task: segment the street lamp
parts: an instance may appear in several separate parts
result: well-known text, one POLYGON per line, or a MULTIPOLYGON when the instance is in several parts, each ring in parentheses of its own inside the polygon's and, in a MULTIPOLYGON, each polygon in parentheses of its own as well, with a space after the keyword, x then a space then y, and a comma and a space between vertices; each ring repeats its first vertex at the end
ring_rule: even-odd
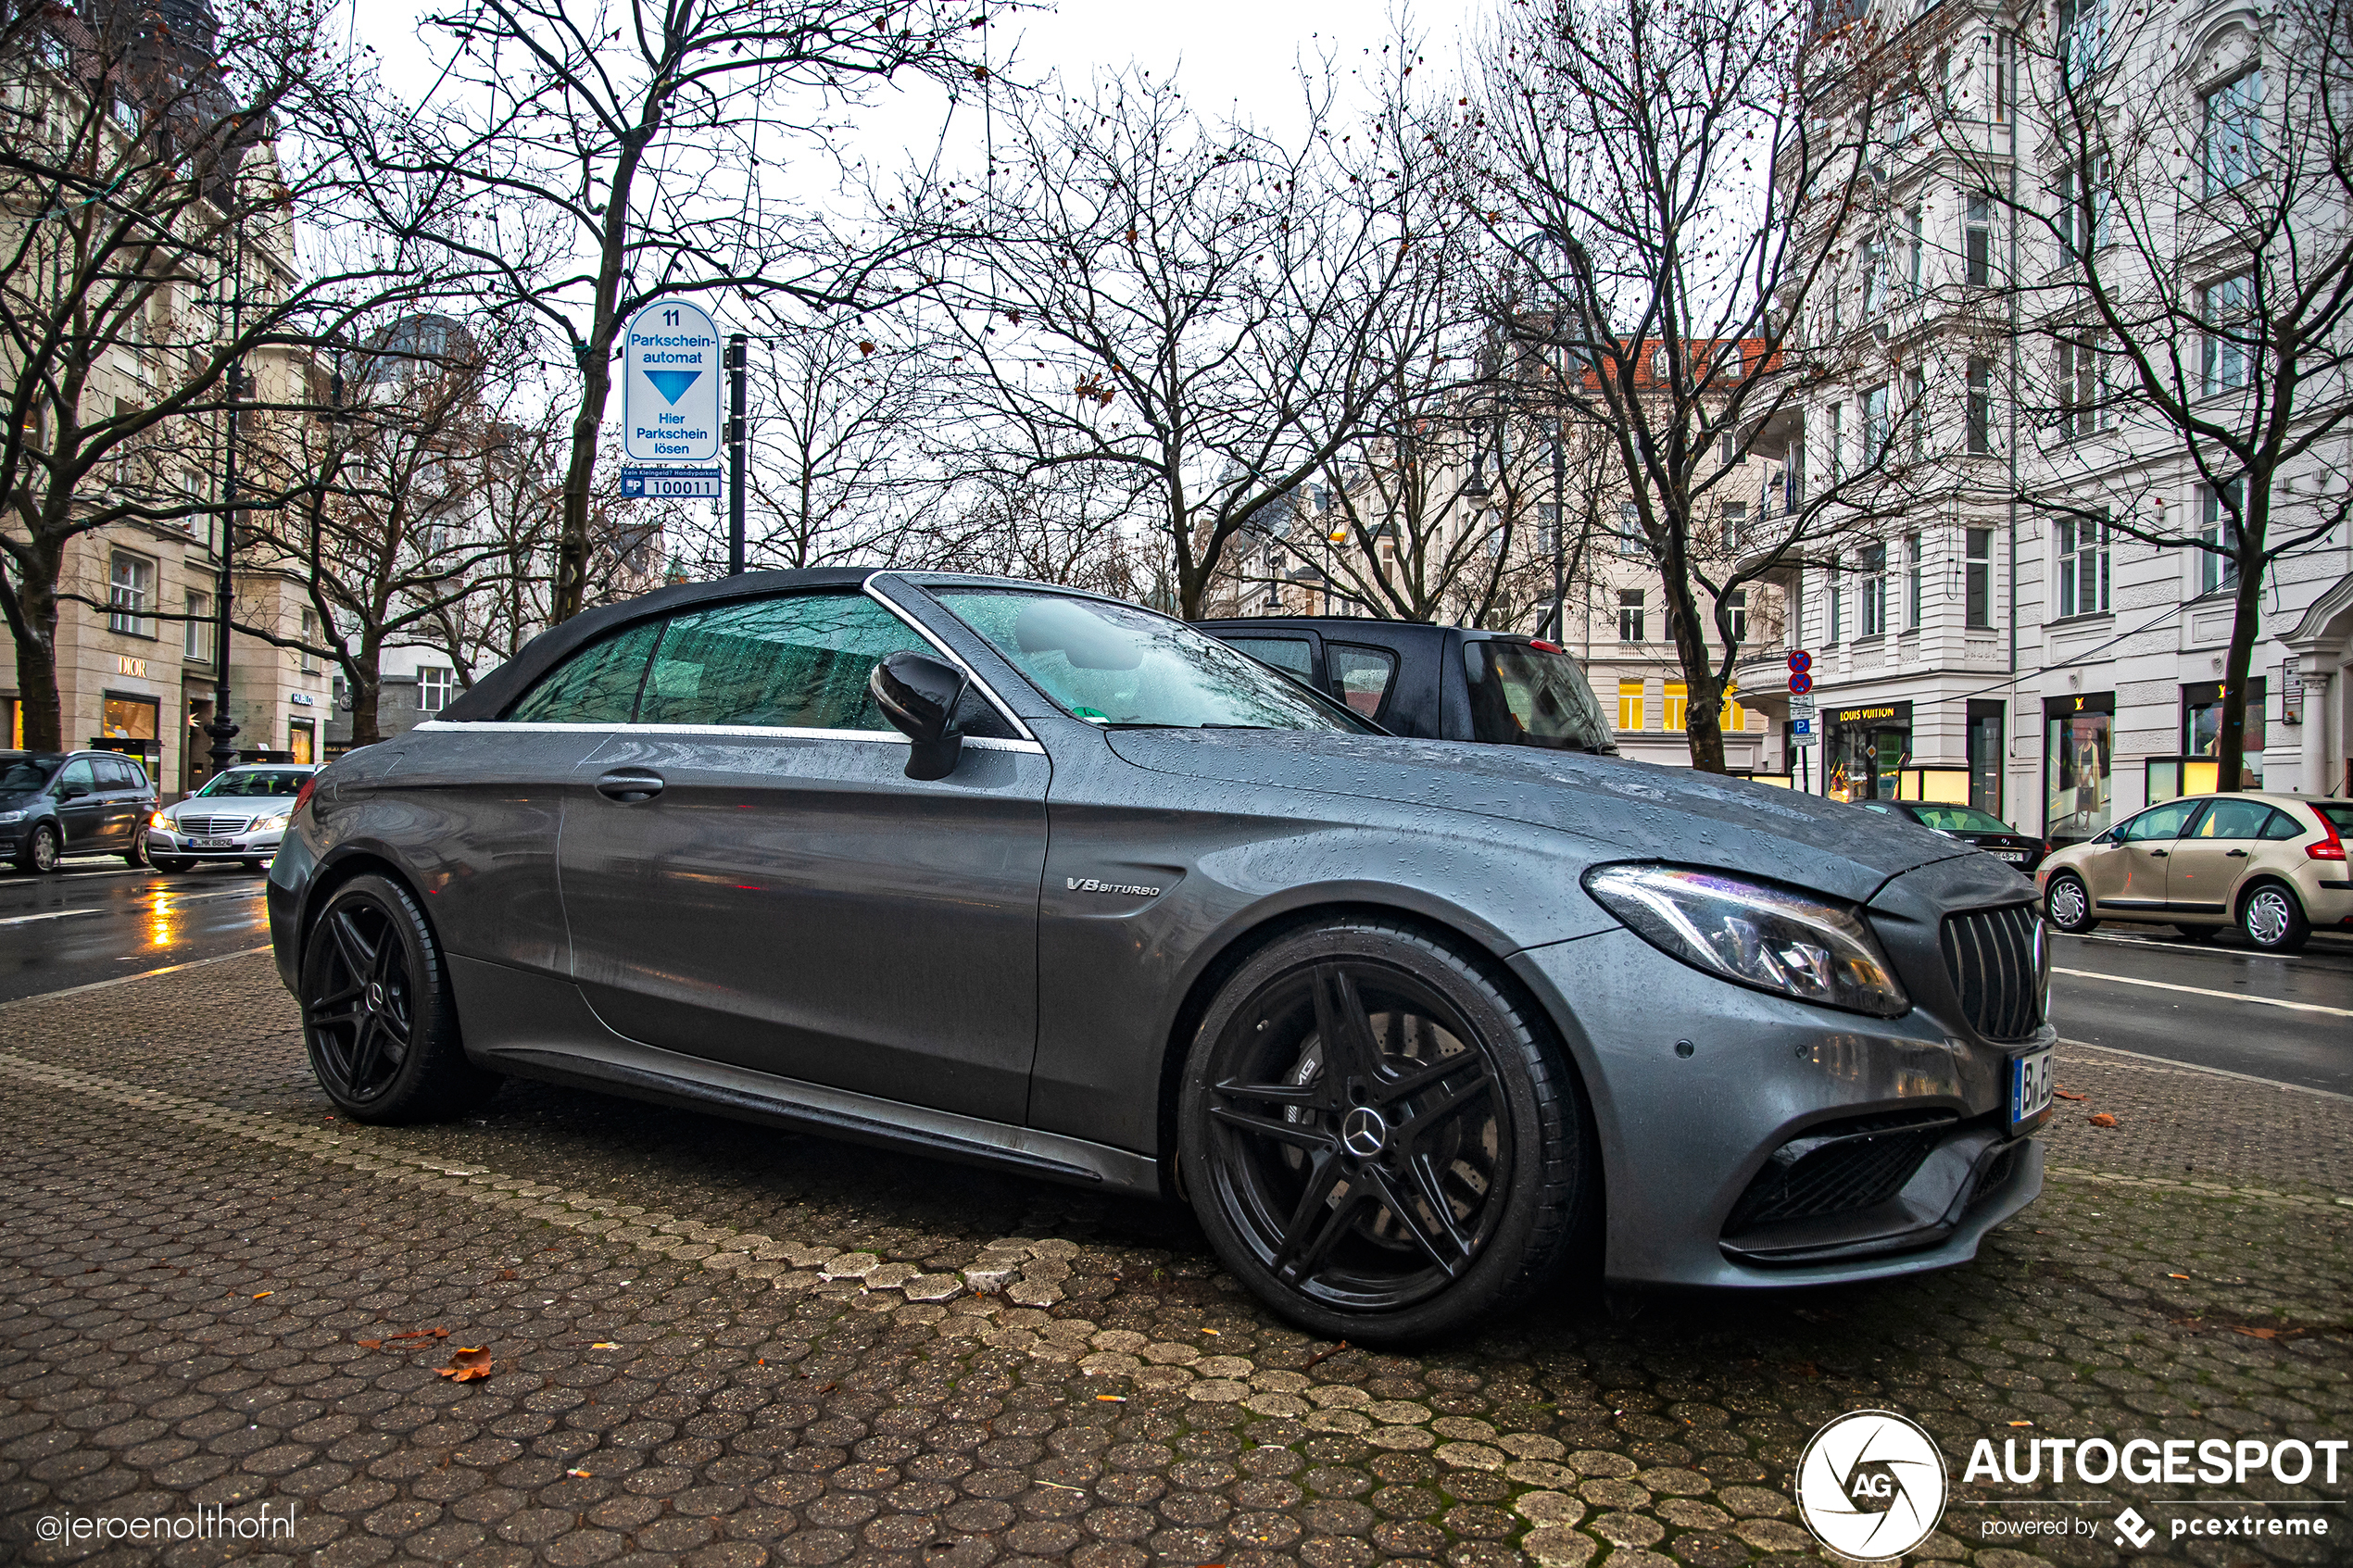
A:
POLYGON ((243 364, 241 356, 229 366, 223 460, 221 523, 217 560, 215 652, 216 667, 214 714, 206 730, 213 741, 208 752, 215 778, 236 759, 233 741, 241 728, 230 719, 229 648, 233 585, 233 571, 236 481, 237 408, 242 390, 243 364))

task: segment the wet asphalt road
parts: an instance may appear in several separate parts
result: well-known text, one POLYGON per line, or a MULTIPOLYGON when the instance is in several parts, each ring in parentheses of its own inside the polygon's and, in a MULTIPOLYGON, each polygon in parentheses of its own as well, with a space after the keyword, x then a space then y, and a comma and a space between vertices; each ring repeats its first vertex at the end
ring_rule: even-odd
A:
POLYGON ((262 876, 235 863, 171 874, 126 869, 118 859, 69 860, 61 872, 47 877, 0 869, 0 1002, 254 948, 268 942, 262 876))
MULTIPOLYGON (((2054 947, 2053 1011, 2063 1038, 2345 1094, 2353 1094, 2353 941, 2327 935, 2294 959, 2250 953, 2234 935, 2199 945, 2180 938, 2171 927, 2108 923, 2091 937, 2057 937, 2054 947)), ((250 949, 268 941, 262 877, 233 864, 175 874, 126 871, 118 861, 90 859, 47 878, 0 869, 0 1002, 250 949)))

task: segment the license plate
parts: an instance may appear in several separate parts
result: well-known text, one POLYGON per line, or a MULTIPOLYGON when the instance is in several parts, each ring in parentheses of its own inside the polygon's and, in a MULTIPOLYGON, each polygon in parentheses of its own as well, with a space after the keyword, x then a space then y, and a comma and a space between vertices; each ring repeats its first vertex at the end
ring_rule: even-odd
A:
POLYGON ((2023 863, 2027 857, 2025 851, 1997 849, 1993 852, 1996 858, 2009 863, 2023 863))
POLYGON ((2043 1116, 2051 1109, 2053 1085, 2052 1051, 2045 1049, 2009 1059, 2008 1121, 2013 1132, 2043 1116))
POLYGON ((235 840, 227 838, 192 838, 186 841, 188 848, 196 849, 228 849, 235 847, 235 840))

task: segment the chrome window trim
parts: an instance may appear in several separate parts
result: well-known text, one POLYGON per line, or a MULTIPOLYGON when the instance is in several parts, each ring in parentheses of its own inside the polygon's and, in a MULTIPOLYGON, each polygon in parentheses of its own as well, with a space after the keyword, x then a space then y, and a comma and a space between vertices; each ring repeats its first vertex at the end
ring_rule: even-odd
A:
MULTIPOLYGON (((931 646, 945 659, 963 671, 984 698, 1013 727, 1024 741, 1035 742, 1034 734, 1026 723, 978 674, 968 662, 903 608, 879 591, 878 584, 888 573, 879 571, 868 576, 861 591, 886 608, 931 646)), ((965 744, 974 744, 970 736, 965 744)))
MULTIPOLYGON (((856 741, 904 746, 912 744, 907 736, 896 731, 843 730, 791 727, 704 724, 657 724, 495 721, 433 721, 413 725, 411 733, 585 733, 643 734, 699 734, 808 740, 856 741)), ((965 736, 963 746, 979 749, 1045 755, 1043 745, 1032 739, 965 736)))

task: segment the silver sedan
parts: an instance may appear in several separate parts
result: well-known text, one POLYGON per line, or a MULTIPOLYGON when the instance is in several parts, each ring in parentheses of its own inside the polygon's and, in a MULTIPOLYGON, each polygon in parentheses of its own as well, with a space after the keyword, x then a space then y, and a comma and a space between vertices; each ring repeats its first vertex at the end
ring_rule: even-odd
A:
POLYGON ((308 764, 263 764, 234 767, 221 772, 187 798, 152 814, 148 822, 147 845, 151 863, 165 872, 186 871, 200 860, 234 860, 257 871, 276 855, 287 822, 303 792, 319 769, 308 764))

